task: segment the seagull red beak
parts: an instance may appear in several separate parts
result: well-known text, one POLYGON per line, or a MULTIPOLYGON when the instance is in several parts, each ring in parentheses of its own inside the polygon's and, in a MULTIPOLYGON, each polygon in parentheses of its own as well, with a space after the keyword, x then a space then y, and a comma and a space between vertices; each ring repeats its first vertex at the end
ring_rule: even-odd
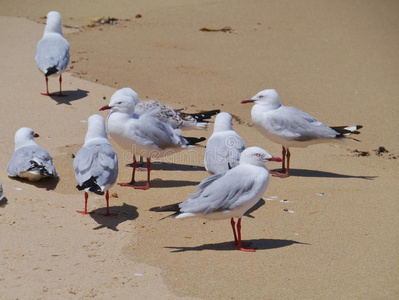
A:
POLYGON ((35 133, 34 134, 34 138, 40 137, 39 134, 35 133))
POLYGON ((107 105, 102 107, 98 110, 101 111, 108 110, 112 108, 113 107, 111 107, 107 105))
POLYGON ((249 99, 247 100, 245 100, 241 101, 241 104, 252 103, 256 100, 249 99))
POLYGON ((267 160, 269 161, 282 162, 282 159, 279 157, 271 156, 273 157, 267 160))

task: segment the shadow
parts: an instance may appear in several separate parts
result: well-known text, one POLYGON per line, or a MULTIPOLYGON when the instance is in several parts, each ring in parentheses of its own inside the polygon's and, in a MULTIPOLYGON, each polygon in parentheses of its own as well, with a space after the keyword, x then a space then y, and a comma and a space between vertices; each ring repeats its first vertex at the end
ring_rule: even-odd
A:
MULTIPOLYGON (((177 187, 192 186, 196 186, 201 182, 196 181, 176 180, 169 180, 153 179, 155 180, 151 180, 150 187, 153 188, 170 188, 177 187)), ((138 185, 143 185, 146 183, 144 182, 138 182, 138 185)))
POLYGON ((0 208, 4 208, 8 203, 8 199, 6 197, 2 197, 4 198, 0 200, 0 208))
POLYGON ((55 189, 59 182, 59 177, 50 177, 44 178, 38 181, 29 181, 29 180, 18 177, 8 177, 14 180, 16 180, 24 184, 27 184, 32 185, 38 188, 43 188, 47 190, 47 191, 51 190, 55 190, 55 189))
MULTIPOLYGON (((290 176, 303 177, 309 177, 330 178, 353 178, 357 179, 374 180, 372 179, 379 177, 377 176, 365 176, 349 175, 334 173, 322 171, 315 170, 299 169, 290 169, 290 176)), ((271 171, 279 171, 282 169, 275 169, 271 171)))
POLYGON ((64 96, 59 96, 58 93, 59 92, 51 93, 49 97, 57 102, 57 105, 62 104, 71 105, 71 103, 70 102, 82 99, 83 98, 87 97, 89 91, 78 89, 75 91, 62 91, 63 95, 64 96))
POLYGON ((256 205, 255 205, 247 211, 244 215, 245 216, 251 218, 256 218, 250 214, 252 213, 264 205, 265 205, 265 201, 262 197, 257 203, 256 205))
MULTIPOLYGON (((204 244, 200 246, 190 247, 163 247, 169 249, 176 249, 170 252, 174 253, 190 251, 202 251, 206 250, 221 251, 238 251, 233 241, 228 241, 230 242, 225 242, 213 244, 204 244)), ((251 243, 250 247, 259 250, 267 250, 285 247, 290 246, 294 244, 308 245, 310 244, 295 241, 291 240, 273 239, 256 239, 250 241, 251 243)))
POLYGON ((111 216, 103 216, 106 212, 106 207, 97 209, 92 211, 89 215, 100 225, 94 228, 92 230, 98 230, 103 228, 107 228, 114 231, 118 231, 117 226, 123 222, 136 219, 140 215, 137 211, 137 207, 123 203, 123 206, 110 206, 110 210, 111 216))
MULTIPOLYGON (((205 167, 201 166, 196 166, 181 164, 170 163, 164 162, 151 162, 151 170, 175 171, 206 171, 205 167)), ((128 167, 133 167, 132 163, 128 164, 125 165, 128 167)), ((143 164, 143 167, 146 167, 146 164, 143 164)))

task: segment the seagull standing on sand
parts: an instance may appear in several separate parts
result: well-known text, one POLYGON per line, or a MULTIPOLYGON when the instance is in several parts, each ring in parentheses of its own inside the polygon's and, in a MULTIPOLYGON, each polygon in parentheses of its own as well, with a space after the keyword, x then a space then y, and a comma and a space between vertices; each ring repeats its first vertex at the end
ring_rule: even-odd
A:
POLYGON ((139 116, 135 113, 135 107, 139 100, 137 93, 130 95, 121 95, 117 97, 112 97, 109 104, 99 109, 101 111, 110 109, 111 111, 108 116, 107 123, 107 130, 109 134, 116 143, 124 149, 132 151, 133 157, 133 167, 132 178, 130 182, 119 184, 122 186, 133 186, 138 189, 148 189, 150 184, 151 158, 156 158, 175 153, 185 149, 193 148, 196 143, 206 140, 203 138, 186 138, 180 135, 180 130, 172 128, 170 124, 161 121, 150 113, 139 116), (139 155, 147 158, 147 183, 143 186, 136 186, 135 177, 135 173, 137 162, 134 155, 139 155))
POLYGON ((219 113, 221 110, 214 110, 191 114, 182 112, 182 109, 176 110, 169 106, 167 106, 155 100, 151 100, 141 101, 138 99, 137 94, 133 89, 129 88, 122 88, 114 93, 111 98, 111 100, 118 97, 123 96, 130 96, 138 100, 135 107, 135 114, 141 116, 145 114, 155 116, 161 121, 169 124, 175 129, 190 130, 192 129, 205 130, 208 128, 209 124, 208 120, 213 116, 219 113))
POLYGON ((271 141, 282 145, 282 152, 283 156, 282 167, 282 171, 273 173, 274 176, 281 177, 288 177, 290 169, 290 147, 305 147, 314 144, 337 141, 352 134, 359 134, 358 129, 362 128, 362 125, 329 127, 320 122, 312 116, 294 107, 290 107, 281 105, 278 93, 273 89, 267 89, 261 91, 249 100, 244 100, 240 103, 255 103, 251 111, 252 120, 258 130, 271 141), (287 164, 285 164, 285 157, 287 157, 287 164))
POLYGON ((7 167, 7 172, 10 177, 18 177, 27 179, 30 181, 37 181, 46 177, 58 177, 50 155, 46 150, 38 146, 34 140, 34 138, 40 136, 30 128, 24 127, 18 130, 15 135, 15 150, 7 167))
POLYGON ((104 191, 107 207, 106 217, 110 215, 109 208, 109 189, 115 184, 118 174, 118 161, 117 156, 108 139, 105 127, 105 122, 102 116, 98 115, 92 115, 88 120, 88 128, 83 147, 79 150, 74 159, 73 165, 75 173, 75 177, 77 182, 77 190, 85 190, 85 207, 84 211, 76 211, 80 213, 87 214, 87 208, 88 192, 92 192, 99 195, 104 195, 104 191))
POLYGON ((237 249, 254 253, 255 249, 248 249, 243 247, 241 236, 241 219, 245 212, 255 205, 266 191, 269 181, 269 173, 264 164, 269 161, 281 161, 281 158, 274 157, 264 150, 258 147, 251 147, 246 149, 241 153, 240 162, 238 166, 226 172, 217 174, 207 178, 200 183, 196 188, 196 193, 190 195, 188 199, 182 203, 159 207, 152 208, 149 210, 158 212, 169 211, 177 211, 172 215, 176 218, 198 217, 213 220, 231 219, 231 224, 237 249), (238 218, 237 227, 237 232, 234 218, 238 218))
POLYGON ((220 112, 215 119, 214 128, 213 133, 207 142, 204 161, 206 170, 211 173, 214 174, 225 172, 230 169, 236 167, 239 163, 240 156, 245 148, 245 144, 243 140, 232 128, 232 116, 225 112, 220 112))
POLYGON ((55 76, 59 75, 60 89, 59 96, 62 96, 62 74, 65 70, 69 62, 69 44, 62 34, 61 21, 61 14, 55 11, 52 11, 47 14, 47 19, 43 37, 37 44, 36 58, 36 64, 40 71, 44 73, 46 82, 46 88, 47 92, 41 94, 44 95, 49 96, 48 83, 48 76, 55 76))

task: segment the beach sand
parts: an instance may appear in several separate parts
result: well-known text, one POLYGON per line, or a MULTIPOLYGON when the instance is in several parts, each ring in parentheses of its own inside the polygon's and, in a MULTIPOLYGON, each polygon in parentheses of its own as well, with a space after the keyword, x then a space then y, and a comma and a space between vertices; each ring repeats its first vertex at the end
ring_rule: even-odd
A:
MULTIPOLYGON (((399 295, 398 170, 399 141, 398 137, 399 53, 399 4, 394 1, 193 1, 95 1, 36 1, 34 7, 27 1, 0 1, 0 82, 1 104, 0 175, 6 199, 0 202, 0 299, 57 299, 61 298, 132 299, 174 299, 178 298, 229 299, 397 299, 399 295), (98 215, 83 216, 75 213, 84 206, 84 195, 77 190, 72 165, 72 154, 77 152, 83 143, 87 127, 87 118, 108 102, 114 90, 128 86, 136 90, 142 99, 157 99, 176 108, 186 107, 189 112, 218 108, 235 115, 234 128, 244 139, 247 146, 260 146, 274 155, 280 155, 281 147, 265 139, 252 125, 250 115, 251 105, 239 104, 262 89, 276 88, 283 104, 297 106, 330 126, 363 124, 359 142, 349 140, 344 144, 326 144, 291 150, 292 176, 286 179, 271 178, 269 187, 256 209, 243 219, 243 239, 251 241, 257 253, 235 251, 229 221, 177 220, 149 211, 151 207, 184 201, 199 182, 208 176, 203 166, 204 146, 167 157, 154 164, 152 189, 145 191, 116 186, 111 191, 111 212, 117 215, 107 218, 98 215), (34 61, 36 44, 43 34, 45 16, 52 9, 63 14, 64 34, 71 46, 71 66, 63 76, 63 85, 68 97, 44 97, 45 82, 34 61), (24 126, 31 127, 42 136, 36 141, 52 154, 60 179, 33 184, 8 178, 5 169, 14 149, 13 139, 16 130, 24 126), (87 26, 102 17, 118 18, 117 24, 87 26), (219 29, 230 26, 231 32, 203 32, 200 28, 219 29), (378 157, 373 150, 383 146, 390 151, 378 157), (356 150, 370 154, 361 157, 356 150)), ((119 157, 119 181, 129 180, 131 155, 111 141, 119 157)), ((105 212, 105 199, 91 194, 88 208, 98 213, 105 212)), ((211 136, 212 128, 207 131, 189 131, 188 136, 211 136)), ((50 93, 58 90, 58 80, 50 77, 50 93)), ((278 169, 280 164, 270 163, 267 168, 278 169)), ((145 173, 139 173, 139 178, 145 180, 145 173)))

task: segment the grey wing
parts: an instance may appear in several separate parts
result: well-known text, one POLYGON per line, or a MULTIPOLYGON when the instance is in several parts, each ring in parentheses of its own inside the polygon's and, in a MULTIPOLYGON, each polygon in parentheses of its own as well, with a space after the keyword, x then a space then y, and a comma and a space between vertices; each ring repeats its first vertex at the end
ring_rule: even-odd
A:
POLYGON ((334 130, 320 122, 311 115, 301 111, 294 107, 286 107, 282 106, 274 113, 270 113, 268 116, 267 122, 273 133, 291 140, 300 141, 306 141, 316 139, 334 138, 337 134, 334 130))
POLYGON ((178 130, 173 129, 168 123, 161 122, 156 118, 149 116, 140 117, 141 122, 135 124, 132 130, 136 141, 142 145, 146 145, 163 150, 169 148, 175 148, 183 146, 187 144, 187 141, 180 135, 178 130))
POLYGON ((204 189, 196 191, 198 192, 189 196, 190 198, 180 204, 180 211, 183 212, 208 214, 208 213, 226 210, 231 210, 239 206, 249 198, 251 197, 250 193, 255 184, 255 179, 251 173, 244 170, 237 171, 237 167, 225 173, 214 175, 208 178, 208 182, 203 184, 204 189))
POLYGON ((75 176, 77 183, 81 185, 92 177, 96 178, 96 183, 103 188, 108 185, 113 185, 116 181, 118 173, 118 162, 116 154, 110 144, 95 144, 93 145, 85 146, 79 150, 75 157, 73 167, 74 165, 75 176))
POLYGON ((14 152, 9 163, 7 167, 7 171, 10 177, 16 177, 21 173, 27 171, 32 168, 36 164, 45 168, 48 173, 54 176, 57 176, 57 174, 50 155, 46 150, 38 146, 27 146, 18 149, 14 152))
POLYGON ((69 43, 60 35, 46 36, 38 42, 37 47, 36 58, 36 62, 38 67, 42 72, 46 73, 48 68, 55 67, 60 71, 65 70, 69 62, 69 43))
POLYGON ((221 133, 210 138, 207 144, 205 155, 205 166, 208 171, 215 174, 226 171, 237 166, 242 152, 245 148, 245 144, 241 137, 233 131, 221 133))

